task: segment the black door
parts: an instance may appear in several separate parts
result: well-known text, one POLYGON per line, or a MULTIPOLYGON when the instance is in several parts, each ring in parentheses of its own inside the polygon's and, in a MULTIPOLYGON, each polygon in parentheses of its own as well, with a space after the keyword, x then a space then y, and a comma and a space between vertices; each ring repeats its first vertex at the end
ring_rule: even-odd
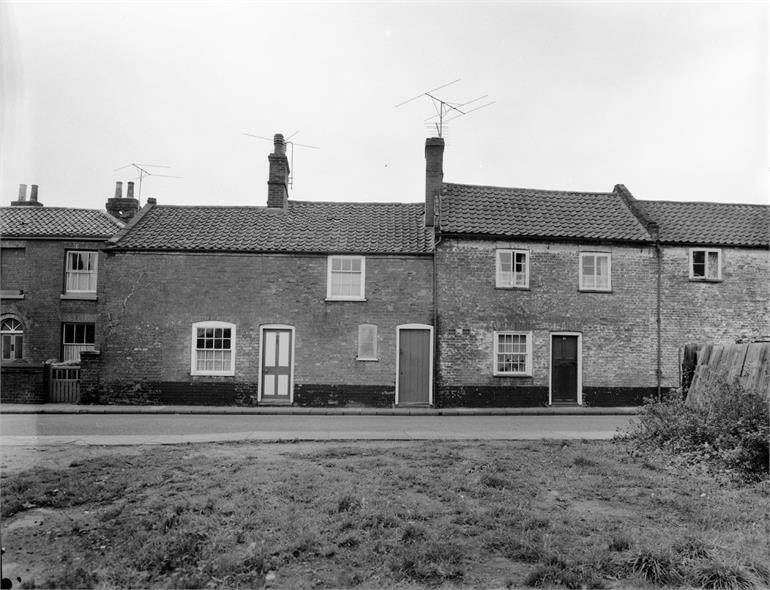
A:
POLYGON ((553 403, 577 403, 578 369, 578 336, 552 335, 552 377, 551 390, 553 403))

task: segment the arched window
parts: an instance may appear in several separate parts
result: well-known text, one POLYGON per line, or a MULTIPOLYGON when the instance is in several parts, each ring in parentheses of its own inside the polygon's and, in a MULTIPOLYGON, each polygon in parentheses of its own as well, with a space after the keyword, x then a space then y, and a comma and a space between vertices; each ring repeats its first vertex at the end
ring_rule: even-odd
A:
POLYGON ((0 323, 0 357, 3 360, 17 360, 22 358, 23 344, 23 326, 21 322, 13 318, 5 318, 0 323))

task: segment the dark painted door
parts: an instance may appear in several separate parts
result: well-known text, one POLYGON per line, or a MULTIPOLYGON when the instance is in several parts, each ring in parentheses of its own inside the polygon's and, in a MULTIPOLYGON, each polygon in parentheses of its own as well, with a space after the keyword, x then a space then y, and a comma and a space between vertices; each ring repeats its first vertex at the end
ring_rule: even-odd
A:
POLYGON ((292 360, 291 330, 279 329, 265 329, 263 333, 262 360, 262 402, 290 402, 290 389, 292 366, 292 360))
POLYGON ((572 336, 552 335, 552 403, 577 403, 578 369, 578 336, 572 336))
POLYGON ((431 351, 430 330, 426 329, 400 329, 399 334, 399 354, 398 365, 399 369, 398 380, 399 404, 429 404, 430 398, 430 384, 431 370, 430 355, 431 351))

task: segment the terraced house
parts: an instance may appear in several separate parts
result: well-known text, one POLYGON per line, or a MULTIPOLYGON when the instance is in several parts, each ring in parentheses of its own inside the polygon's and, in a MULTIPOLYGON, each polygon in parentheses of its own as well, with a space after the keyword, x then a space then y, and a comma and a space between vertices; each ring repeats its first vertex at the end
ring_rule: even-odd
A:
MULTIPOLYGON (((81 352, 95 347, 103 325, 97 309, 97 293, 102 281, 103 256, 99 250, 105 241, 123 227, 123 223, 105 211, 86 209, 45 207, 38 199, 38 186, 32 185, 27 199, 27 185, 21 185, 18 198, 7 207, 0 208, 0 296, 0 353, 2 365, 0 396, 3 402, 27 402, 40 403, 49 401, 50 364, 62 362, 77 363, 81 352)), ((55 399, 52 401, 74 401, 74 398, 55 399)))
MULTIPOLYGON (((186 207, 159 205, 153 198, 137 213, 117 195, 107 205, 129 223, 106 242, 93 242, 99 253, 96 301, 90 301, 96 351, 81 350, 81 400, 108 403, 420 406, 626 405, 680 384, 681 348, 690 343, 721 343, 769 338, 770 218, 767 206, 637 200, 622 184, 604 192, 578 192, 468 185, 443 181, 444 140, 430 137, 425 144, 426 169, 425 200, 418 203, 309 202, 288 199, 289 166, 282 135, 276 135, 269 161, 267 205, 186 207)), ((86 317, 69 314, 59 323, 86 323, 86 317)))

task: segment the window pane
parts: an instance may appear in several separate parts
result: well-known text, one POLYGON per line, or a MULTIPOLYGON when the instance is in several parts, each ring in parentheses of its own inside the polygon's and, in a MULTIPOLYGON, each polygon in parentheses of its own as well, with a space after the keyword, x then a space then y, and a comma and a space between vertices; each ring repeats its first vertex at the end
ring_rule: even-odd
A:
POLYGON ((501 272, 508 273, 512 271, 512 252, 498 252, 500 267, 501 272))
POLYGON ((719 253, 715 251, 713 252, 708 252, 708 256, 707 260, 706 271, 707 278, 713 279, 717 279, 719 275, 719 253))

